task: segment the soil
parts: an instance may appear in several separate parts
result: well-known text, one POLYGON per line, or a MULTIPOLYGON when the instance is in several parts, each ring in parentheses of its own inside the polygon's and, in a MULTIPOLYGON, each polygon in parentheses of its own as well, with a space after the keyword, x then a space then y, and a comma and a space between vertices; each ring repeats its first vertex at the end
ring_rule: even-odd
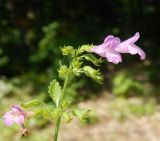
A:
POLYGON ((96 117, 98 117, 98 120, 94 123, 88 125, 88 124, 85 125, 74 119, 70 124, 63 123, 61 127, 60 136, 60 141, 160 141, 160 112, 156 111, 153 115, 147 116, 143 116, 139 117, 132 115, 128 117, 124 120, 120 120, 111 116, 109 112, 107 112, 109 106, 109 101, 106 97, 102 97, 100 98, 95 100, 83 102, 79 104, 79 107, 84 108, 90 108, 95 109, 96 113, 96 117))

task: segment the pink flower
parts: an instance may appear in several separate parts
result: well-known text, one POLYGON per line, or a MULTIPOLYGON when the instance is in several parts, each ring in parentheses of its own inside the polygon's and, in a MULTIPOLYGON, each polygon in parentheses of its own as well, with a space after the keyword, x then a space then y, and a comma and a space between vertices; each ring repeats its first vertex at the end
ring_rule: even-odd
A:
POLYGON ((4 114, 3 119, 4 117, 4 123, 8 126, 10 126, 14 123, 19 124, 22 128, 24 125, 24 121, 26 116, 25 111, 22 110, 19 105, 14 105, 11 107, 11 111, 8 112, 4 114))
POLYGON ((135 54, 139 54, 139 55, 142 61, 143 60, 144 60, 146 56, 145 55, 144 51, 134 44, 139 38, 139 36, 140 36, 138 32, 134 35, 134 36, 122 42, 120 40, 118 37, 115 37, 111 35, 109 35, 105 38, 104 43, 103 43, 100 45, 93 47, 91 50, 102 57, 106 57, 108 61, 109 62, 113 62, 111 63, 118 64, 120 62, 122 62, 122 58, 120 53, 129 53, 133 55, 135 54))

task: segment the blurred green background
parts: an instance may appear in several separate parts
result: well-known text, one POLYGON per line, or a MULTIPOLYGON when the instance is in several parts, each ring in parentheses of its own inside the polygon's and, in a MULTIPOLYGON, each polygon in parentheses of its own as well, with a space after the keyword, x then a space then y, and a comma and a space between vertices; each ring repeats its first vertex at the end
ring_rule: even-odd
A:
MULTIPOLYGON (((90 108, 94 107, 96 109, 88 122, 80 124, 76 123, 62 127, 62 131, 61 140, 76 140, 97 141, 104 140, 117 141, 121 140, 126 141, 138 140, 143 141, 157 141, 160 137, 157 133, 160 129, 157 128, 158 124, 155 124, 156 120, 160 119, 159 112, 160 77, 159 73, 160 69, 160 50, 159 46, 160 42, 160 17, 160 1, 156 0, 75 0, 0 0, 0 112, 1 118, 5 111, 9 109, 10 105, 17 103, 21 103, 35 98, 39 98, 49 103, 51 102, 47 92, 49 82, 54 78, 58 78, 57 70, 61 63, 65 58, 61 55, 60 48, 66 45, 71 45, 75 47, 85 44, 92 44, 96 45, 101 43, 108 34, 112 34, 119 37, 124 40, 132 36, 136 31, 140 32, 141 37, 136 44, 145 51, 147 57, 145 61, 140 61, 139 56, 131 56, 127 54, 123 54, 123 63, 116 65, 106 62, 104 62, 101 68, 105 78, 103 85, 96 84, 93 80, 84 77, 78 78, 68 89, 68 93, 72 94, 72 99, 75 105, 90 108), (137 127, 143 123, 144 129, 138 132, 136 127, 134 127, 134 123, 138 118, 140 122, 137 127), (81 136, 75 135, 83 130, 85 131, 81 136), (145 124, 143 118, 147 120, 151 118, 151 120, 145 124), (129 123, 131 130, 126 130, 128 127, 127 121, 129 123), (145 129, 146 124, 154 129, 150 128, 145 129), (72 135, 73 129, 78 132, 72 135), (99 126, 102 123, 107 126, 99 126), (148 132, 152 135, 147 137, 148 132), (97 129, 93 131, 90 130, 95 128, 97 129), (134 133, 137 135, 134 139, 134 133), (124 136, 119 133, 123 132, 124 136), (144 134, 139 134, 144 131, 144 134)), ((36 141, 40 140, 49 141, 52 137, 51 124, 45 122, 41 119, 34 119, 29 122, 31 133, 28 137, 20 138, 17 134, 18 127, 14 126, 11 128, 6 127, 1 120, 0 125, 1 132, 0 141, 3 140, 9 141, 26 140, 36 141)))

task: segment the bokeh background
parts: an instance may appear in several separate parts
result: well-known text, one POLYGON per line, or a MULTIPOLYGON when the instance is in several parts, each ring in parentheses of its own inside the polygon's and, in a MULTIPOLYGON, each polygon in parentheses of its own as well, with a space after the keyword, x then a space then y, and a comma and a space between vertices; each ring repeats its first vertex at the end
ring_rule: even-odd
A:
MULTIPOLYGON (((138 31, 141 36, 137 43, 146 53, 147 57, 145 61, 140 61, 139 56, 123 55, 123 63, 116 65, 106 62, 104 62, 101 68, 105 78, 103 85, 97 84, 92 80, 82 76, 69 87, 68 91, 72 97, 74 105, 83 108, 93 108, 92 114, 87 121, 82 123, 76 120, 69 124, 63 123, 61 130, 60 140, 71 141, 78 141, 82 140, 87 141, 104 141, 108 140, 113 141, 160 141, 160 107, 159 103, 160 85, 160 77, 159 73, 160 69, 160 27, 160 1, 158 0, 71 0, 0 0, 0 113, 1 117, 9 109, 10 105, 17 103, 19 104, 32 99, 39 98, 49 103, 51 102, 47 92, 49 82, 54 78, 58 78, 57 70, 61 63, 65 58, 61 55, 60 48, 66 45, 71 45, 76 48, 80 45, 87 44, 92 44, 96 45, 101 43, 108 34, 112 34, 119 37, 124 40, 132 36, 138 31)), ((37 141, 41 140, 46 141, 53 140, 53 134, 54 124, 47 122, 40 118, 28 120, 28 127, 31 133, 26 137, 21 138, 17 132, 19 128, 15 125, 10 128, 5 126, 0 119, 0 141, 15 141, 24 140, 37 141)))

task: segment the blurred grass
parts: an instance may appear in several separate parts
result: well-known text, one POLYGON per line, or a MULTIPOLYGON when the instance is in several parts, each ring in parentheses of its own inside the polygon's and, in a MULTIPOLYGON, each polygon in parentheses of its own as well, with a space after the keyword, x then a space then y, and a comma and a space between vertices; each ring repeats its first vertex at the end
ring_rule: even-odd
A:
POLYGON ((132 116, 139 117, 146 116, 150 116, 154 114, 157 110, 157 106, 154 100, 152 99, 147 100, 149 101, 145 101, 141 98, 142 99, 138 98, 125 99, 123 98, 118 98, 114 100, 109 104, 109 113, 115 118, 119 120, 125 121, 128 117, 132 116))
MULTIPOLYGON (((113 75, 111 83, 112 87, 111 91, 113 94, 109 93, 109 97, 103 97, 102 92, 99 92, 99 94, 91 94, 91 92, 82 89, 85 95, 81 94, 81 91, 78 92, 77 89, 81 86, 81 82, 77 83, 73 83, 73 87, 72 85, 66 92, 71 93, 72 98, 75 99, 74 104, 79 106, 77 99, 81 99, 80 102, 87 106, 88 106, 87 102, 89 101, 93 103, 93 107, 97 110, 101 110, 101 114, 104 116, 99 115, 96 111, 92 112, 90 117, 88 118, 86 122, 83 122, 80 130, 86 129, 89 126, 94 126, 98 128, 99 122, 104 121, 102 122, 107 122, 111 119, 121 123, 121 122, 130 121, 130 118, 136 118, 136 119, 144 117, 152 117, 155 113, 159 112, 159 104, 153 92, 153 87, 145 84, 149 82, 146 78, 145 74, 138 76, 131 71, 124 70, 117 72, 113 75), (102 98, 103 100, 100 106, 95 108, 97 101, 95 101, 102 98), (85 98, 87 94, 89 98, 85 98)), ((44 100, 49 103, 50 101, 47 91, 47 83, 49 83, 48 76, 42 73, 37 78, 37 74, 29 73, 16 78, 8 79, 2 77, 0 80, 0 114, 1 118, 5 112, 9 110, 10 106, 13 104, 20 104, 27 101, 35 98, 39 98, 44 100)), ((1 119, 0 123, 1 135, 1 140, 10 141, 10 140, 15 141, 20 141, 18 140, 26 141, 28 140, 33 141, 37 141, 41 140, 46 141, 51 140, 53 133, 54 124, 49 123, 40 118, 36 118, 38 119, 33 119, 29 120, 28 125, 30 132, 30 134, 22 139, 18 134, 19 129, 16 125, 9 127, 5 126, 1 119)), ((75 125, 71 124, 75 128, 80 125, 75 124, 75 125)), ((132 125, 132 121, 130 124, 132 125)))
MULTIPOLYGON (((158 112, 159 107, 159 103, 158 105, 153 98, 150 98, 146 100, 142 97, 135 97, 125 98, 121 97, 119 98, 112 96, 112 98, 104 97, 104 99, 102 94, 98 99, 102 97, 103 101, 99 102, 103 105, 96 108, 97 110, 101 110, 101 114, 106 115, 105 119, 103 116, 99 116, 96 111, 91 114, 91 115, 85 123, 83 121, 82 125, 81 130, 83 130, 83 128, 89 128, 86 126, 94 126, 98 128, 98 125, 101 120, 104 119, 103 121, 106 122, 110 119, 115 120, 119 122, 124 122, 128 120, 133 117, 137 119, 143 117, 154 116, 154 114, 158 112), (104 106, 107 107, 109 108, 104 108, 104 106)), ((1 119, 1 122, 0 120, 1 140, 10 141, 10 140, 15 141, 28 141, 26 140, 34 141, 40 141, 38 140, 48 141, 52 139, 53 133, 54 124, 44 122, 44 120, 40 119, 30 119, 27 124, 27 126, 29 129, 29 135, 23 138, 18 135, 19 127, 15 125, 11 127, 9 127, 5 126, 1 119)), ((10 106, 11 105, 16 103, 20 104, 21 102, 34 98, 30 95, 26 95, 23 99, 19 95, 22 91, 24 95, 29 92, 27 88, 19 89, 18 93, 13 95, 7 95, 1 99, 0 106, 0 113, 1 117, 5 112, 9 110, 10 106)), ((97 103, 98 102, 91 98, 86 102, 82 102, 85 106, 89 106, 87 102, 89 102, 88 101, 92 102, 96 107, 97 103)), ((75 128, 80 125, 74 124, 70 124, 75 128)), ((116 138, 117 140, 118 134, 116 138)))

